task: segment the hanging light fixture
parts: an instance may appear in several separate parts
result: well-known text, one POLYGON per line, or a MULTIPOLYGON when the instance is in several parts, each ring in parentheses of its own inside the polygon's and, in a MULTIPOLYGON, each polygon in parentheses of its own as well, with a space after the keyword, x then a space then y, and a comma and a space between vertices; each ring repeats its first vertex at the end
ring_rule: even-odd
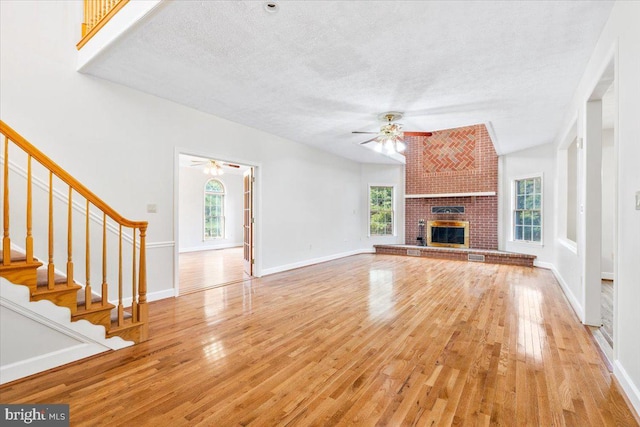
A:
POLYGON ((381 127, 379 136, 375 139, 376 145, 375 149, 379 152, 385 151, 390 154, 396 152, 400 153, 406 149, 406 145, 403 140, 404 136, 404 132, 402 130, 402 125, 398 123, 391 123, 394 119, 398 118, 396 114, 387 113, 384 118, 389 122, 381 127))
POLYGON ((209 160, 205 165, 203 172, 206 174, 216 176, 223 175, 224 173, 222 167, 219 163, 214 160, 209 160))

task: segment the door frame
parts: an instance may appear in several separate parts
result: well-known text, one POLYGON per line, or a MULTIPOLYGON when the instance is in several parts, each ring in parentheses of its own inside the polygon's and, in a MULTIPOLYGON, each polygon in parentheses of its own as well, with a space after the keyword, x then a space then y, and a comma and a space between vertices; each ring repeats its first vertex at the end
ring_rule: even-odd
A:
POLYGON ((253 200, 253 257, 255 261, 253 266, 252 277, 262 277, 262 258, 261 205, 261 170, 262 170, 260 162, 253 160, 231 156, 221 156, 207 151, 181 147, 175 147, 174 152, 174 168, 173 233, 173 270, 174 274, 173 281, 174 296, 179 296, 179 191, 180 187, 179 176, 179 170, 180 166, 179 161, 180 155, 188 155, 219 160, 225 162, 239 164, 253 168, 254 181, 252 190, 253 200))
MULTIPOLYGON (((614 203, 613 245, 615 254, 613 264, 614 283, 617 277, 618 207, 619 176, 618 163, 619 132, 618 109, 618 96, 617 56, 614 50, 605 62, 603 67, 589 97, 584 103, 583 128, 585 147, 581 150, 583 158, 582 199, 584 212, 582 214, 580 255, 582 283, 584 296, 583 302, 584 312, 583 323, 598 327, 602 325, 601 305, 601 242, 602 232, 601 203, 602 189, 600 184, 602 167, 602 97, 613 84, 616 109, 614 113, 614 146, 615 180, 614 203), (587 233, 588 229, 597 229, 599 233, 587 233), (589 135, 594 135, 591 146, 589 146, 589 135), (591 196, 593 200, 588 200, 587 195, 592 192, 591 196)), ((614 284, 613 305, 613 344, 614 360, 617 356, 616 338, 617 334, 617 288, 614 284)))

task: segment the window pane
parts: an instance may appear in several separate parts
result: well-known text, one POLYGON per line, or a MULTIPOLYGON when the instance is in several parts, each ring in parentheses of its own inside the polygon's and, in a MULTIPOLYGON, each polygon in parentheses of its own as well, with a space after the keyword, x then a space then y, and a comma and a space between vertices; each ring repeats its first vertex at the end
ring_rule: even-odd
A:
POLYGON ((531 227, 525 226, 524 229, 524 233, 523 240, 530 241, 531 239, 531 227))
POLYGON ((522 211, 516 211, 515 214, 515 224, 518 225, 522 225, 524 220, 524 216, 522 211))
POLYGON ((532 194, 534 191, 534 181, 532 180, 525 180, 526 184, 526 190, 525 188, 526 194, 532 194))
POLYGON ((525 209, 533 209, 534 200, 534 196, 527 194, 525 197, 525 209))
POLYGON ((522 240, 523 236, 523 227, 521 226, 516 226, 515 229, 515 239, 518 240, 522 240))
POLYGON ((516 188, 516 194, 520 195, 525 193, 525 181, 524 181, 520 180, 522 181, 517 181, 516 188))
POLYGON ((541 240, 541 227, 537 226, 535 226, 531 229, 533 230, 532 241, 540 242, 541 240))
POLYGON ((525 209, 525 196, 523 195, 517 197, 516 209, 525 209))
POLYGON ((527 225, 532 225, 532 215, 533 217, 532 211, 525 211, 524 216, 524 224, 527 225))
POLYGON ((208 192, 223 193, 224 189, 222 183, 216 180, 212 179, 206 183, 205 187, 205 191, 208 192))
POLYGON ((532 221, 532 225, 536 226, 540 226, 541 224, 541 216, 539 211, 534 211, 531 213, 532 221))
POLYGON ((542 192, 541 185, 541 180, 540 178, 536 178, 535 177, 534 182, 535 193, 539 194, 542 192))
POLYGON ((541 207, 541 196, 542 195, 538 194, 534 196, 534 202, 532 208, 535 209, 540 209, 541 207))

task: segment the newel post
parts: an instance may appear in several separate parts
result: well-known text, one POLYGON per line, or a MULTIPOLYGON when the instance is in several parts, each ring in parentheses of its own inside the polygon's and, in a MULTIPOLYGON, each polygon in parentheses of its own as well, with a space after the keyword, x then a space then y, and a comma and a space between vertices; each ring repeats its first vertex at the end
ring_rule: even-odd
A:
POLYGON ((146 293, 147 295, 146 254, 146 232, 147 226, 145 225, 140 228, 140 242, 139 287, 138 316, 138 321, 144 323, 141 325, 140 340, 141 342, 148 339, 148 307, 146 293))

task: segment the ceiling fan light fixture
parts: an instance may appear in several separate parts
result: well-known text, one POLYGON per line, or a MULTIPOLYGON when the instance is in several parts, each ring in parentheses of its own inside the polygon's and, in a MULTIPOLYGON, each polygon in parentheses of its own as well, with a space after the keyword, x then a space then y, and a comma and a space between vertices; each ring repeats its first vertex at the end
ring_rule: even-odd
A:
POLYGON ((216 176, 223 175, 224 172, 220 164, 215 161, 211 160, 204 168, 203 171, 204 173, 209 175, 216 176))

